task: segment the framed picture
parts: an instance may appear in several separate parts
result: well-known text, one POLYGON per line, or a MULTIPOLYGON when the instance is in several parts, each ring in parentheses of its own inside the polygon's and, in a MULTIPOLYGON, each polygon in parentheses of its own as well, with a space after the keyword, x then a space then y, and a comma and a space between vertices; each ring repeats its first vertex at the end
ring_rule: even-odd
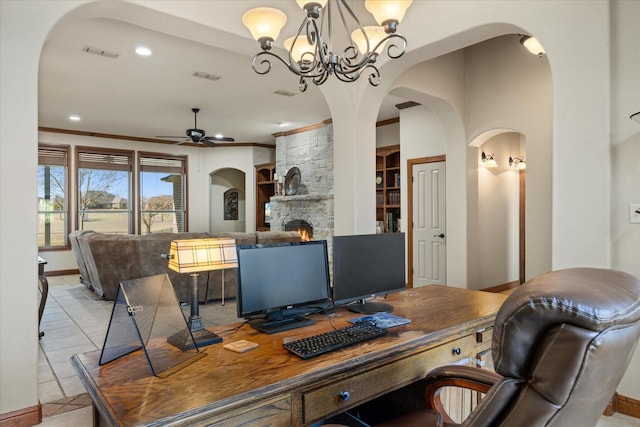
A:
POLYGON ((227 190, 224 194, 224 220, 238 220, 238 190, 227 190))

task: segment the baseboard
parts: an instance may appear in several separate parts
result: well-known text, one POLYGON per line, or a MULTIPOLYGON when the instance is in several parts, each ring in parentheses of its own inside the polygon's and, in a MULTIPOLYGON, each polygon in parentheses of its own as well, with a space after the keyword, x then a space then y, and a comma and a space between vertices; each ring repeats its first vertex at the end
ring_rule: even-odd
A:
POLYGON ((488 288, 480 289, 481 291, 497 293, 518 287, 520 284, 519 280, 509 282, 502 284, 494 286, 488 288))
POLYGON ((628 397, 620 395, 616 393, 615 397, 615 403, 616 411, 622 414, 636 418, 640 418, 640 400, 635 399, 628 397))
POLYGON ((40 404, 38 405, 18 410, 4 414, 0 414, 0 427, 30 427, 42 423, 42 408, 40 404))
POLYGON ((54 276, 71 275, 76 274, 80 274, 79 269, 70 269, 66 270, 62 270, 46 271, 45 274, 47 277, 54 276))

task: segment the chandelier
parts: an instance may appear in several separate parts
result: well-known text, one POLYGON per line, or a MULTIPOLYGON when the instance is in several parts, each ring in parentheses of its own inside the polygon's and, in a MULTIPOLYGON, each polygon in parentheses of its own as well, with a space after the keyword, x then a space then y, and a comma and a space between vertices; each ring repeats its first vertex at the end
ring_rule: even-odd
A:
POLYGON ((298 5, 303 9, 306 15, 299 28, 296 35, 283 42, 288 54, 286 59, 271 51, 272 47, 287 19, 284 13, 274 8, 262 7, 249 10, 242 16, 243 23, 259 43, 262 51, 253 56, 252 67, 257 74, 267 74, 271 69, 271 59, 274 58, 282 62, 291 72, 300 77, 299 84, 300 91, 304 92, 307 88, 307 80, 311 80, 315 85, 321 85, 332 75, 344 82, 354 82, 365 72, 369 73, 368 78, 370 85, 377 86, 380 82, 380 73, 375 64, 379 54, 385 50, 388 57, 394 59, 401 57, 406 51, 407 42, 405 37, 396 33, 397 27, 413 0, 365 0, 365 6, 380 26, 363 26, 346 0, 297 0, 298 5), (346 47, 340 51, 334 51, 334 45, 338 45, 340 37, 334 37, 332 14, 337 11, 344 30, 343 43, 346 47))

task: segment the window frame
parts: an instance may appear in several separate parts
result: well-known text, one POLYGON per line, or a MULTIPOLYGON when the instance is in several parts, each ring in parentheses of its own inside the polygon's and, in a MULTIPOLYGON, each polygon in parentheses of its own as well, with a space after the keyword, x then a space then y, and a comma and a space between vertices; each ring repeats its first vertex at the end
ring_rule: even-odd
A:
MULTIPOLYGON (((38 168, 43 165, 60 166, 64 166, 64 190, 65 208, 61 211, 64 215, 63 245, 49 246, 40 246, 38 242, 38 251, 41 252, 67 250, 71 249, 69 234, 72 230, 71 217, 72 198, 70 197, 71 169, 70 165, 71 155, 71 145, 61 145, 38 143, 38 168), (64 159, 60 162, 56 162, 46 163, 40 160, 46 156, 40 150, 63 153, 64 159)), ((39 203, 37 213, 38 217, 42 213, 47 213, 40 210, 39 203)), ((37 234, 40 234, 38 229, 37 234)), ((60 213, 56 211, 55 213, 60 213)))
POLYGON ((143 227, 142 217, 144 210, 142 206, 142 179, 141 175, 144 171, 173 173, 178 172, 182 173, 183 181, 183 208, 182 212, 183 216, 183 230, 180 232, 188 232, 189 228, 188 193, 188 156, 184 155, 174 155, 162 153, 143 151, 137 151, 137 171, 136 204, 138 207, 137 216, 137 234, 143 235, 143 227), (143 159, 147 159, 170 160, 182 162, 182 168, 143 165, 143 159))
POLYGON ((134 220, 136 213, 135 199, 136 177, 134 170, 135 151, 118 149, 87 146, 75 146, 75 153, 74 179, 75 187, 75 194, 74 198, 75 206, 75 230, 80 230, 80 198, 81 188, 79 184, 79 170, 84 168, 89 169, 126 171, 129 175, 128 192, 129 194, 127 211, 128 209, 127 229, 126 234, 135 234, 134 225, 134 220), (123 157, 127 159, 127 163, 119 163, 110 165, 105 163, 82 159, 83 155, 114 156, 123 157))

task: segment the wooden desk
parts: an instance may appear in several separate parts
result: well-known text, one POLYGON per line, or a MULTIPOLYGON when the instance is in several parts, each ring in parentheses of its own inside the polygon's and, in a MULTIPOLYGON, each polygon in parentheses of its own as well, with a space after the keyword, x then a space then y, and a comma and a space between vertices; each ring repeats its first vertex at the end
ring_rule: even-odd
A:
POLYGON ((240 354, 223 349, 222 344, 216 344, 205 348, 206 356, 166 378, 152 377, 143 354, 138 351, 103 366, 98 366, 100 350, 73 356, 72 363, 93 400, 97 415, 96 424, 130 426, 139 425, 152 426, 181 425, 198 426, 247 425, 296 426, 307 425, 343 411, 420 379, 433 368, 465 358, 473 358, 491 342, 476 342, 476 330, 491 324, 504 299, 504 295, 433 285, 392 294, 386 301, 394 305, 394 314, 412 319, 412 323, 390 329, 386 336, 305 361, 289 354, 282 346, 284 340, 295 339, 348 325, 347 320, 357 315, 342 309, 333 316, 315 315, 318 322, 312 326, 270 335, 259 333, 246 325, 235 331, 229 330, 240 323, 210 329, 222 336, 226 343, 244 339, 259 343, 258 349, 240 354), (351 397, 347 400, 340 397, 345 390, 351 397))

